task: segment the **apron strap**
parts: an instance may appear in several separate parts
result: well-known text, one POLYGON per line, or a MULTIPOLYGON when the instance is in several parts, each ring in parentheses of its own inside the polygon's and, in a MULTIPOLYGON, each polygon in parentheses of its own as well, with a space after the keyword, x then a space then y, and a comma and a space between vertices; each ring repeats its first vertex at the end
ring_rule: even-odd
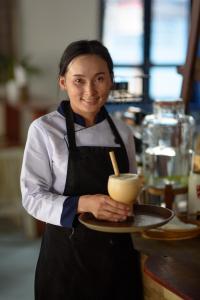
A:
MULTIPOLYGON (((77 149, 75 137, 75 132, 74 121, 73 112, 71 108, 70 103, 69 101, 66 101, 65 113, 66 121, 67 134, 68 138, 69 148, 69 152, 74 153, 76 153, 77 149)), ((125 154, 127 166, 128 165, 129 167, 129 163, 126 149, 123 141, 115 125, 107 111, 105 107, 102 108, 105 114, 106 118, 115 137, 115 142, 120 145, 125 154)))
POLYGON ((77 148, 76 145, 75 135, 74 120, 73 113, 71 108, 70 103, 69 101, 66 101, 65 112, 66 125, 67 131, 68 140, 69 148, 69 152, 73 152, 75 153, 77 148))
POLYGON ((129 162, 126 149, 123 141, 113 121, 105 108, 104 106, 103 109, 106 116, 108 122, 115 137, 115 142, 120 145, 125 154, 127 162, 126 160, 126 162, 128 165, 129 167, 129 162))

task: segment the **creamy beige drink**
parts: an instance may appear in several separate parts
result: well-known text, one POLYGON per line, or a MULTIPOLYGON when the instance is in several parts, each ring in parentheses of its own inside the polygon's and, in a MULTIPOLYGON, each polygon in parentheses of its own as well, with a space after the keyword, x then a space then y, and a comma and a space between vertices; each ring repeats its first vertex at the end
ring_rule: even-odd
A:
POLYGON ((140 183, 139 176, 136 174, 127 173, 125 174, 121 174, 118 176, 114 175, 110 175, 108 181, 108 192, 111 198, 116 201, 125 203, 127 204, 131 204, 135 202, 140 189, 140 183))

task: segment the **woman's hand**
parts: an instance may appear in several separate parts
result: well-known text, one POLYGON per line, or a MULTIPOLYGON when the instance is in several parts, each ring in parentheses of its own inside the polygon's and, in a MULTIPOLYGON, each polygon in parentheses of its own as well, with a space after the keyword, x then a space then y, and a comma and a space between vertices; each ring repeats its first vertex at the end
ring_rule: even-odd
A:
POLYGON ((127 217, 132 215, 132 207, 126 204, 120 203, 112 199, 107 195, 99 194, 95 194, 97 195, 88 195, 80 196, 78 206, 78 213, 85 212, 91 212, 97 219, 111 221, 117 222, 126 220, 127 217))

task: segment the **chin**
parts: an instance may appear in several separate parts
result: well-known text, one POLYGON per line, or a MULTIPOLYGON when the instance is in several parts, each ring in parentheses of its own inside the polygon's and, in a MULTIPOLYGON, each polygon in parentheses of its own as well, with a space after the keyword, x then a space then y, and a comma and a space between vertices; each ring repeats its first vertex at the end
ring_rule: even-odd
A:
POLYGON ((100 103, 90 104, 84 102, 84 104, 83 102, 80 108, 82 107, 86 112, 98 112, 103 105, 103 104, 100 103))

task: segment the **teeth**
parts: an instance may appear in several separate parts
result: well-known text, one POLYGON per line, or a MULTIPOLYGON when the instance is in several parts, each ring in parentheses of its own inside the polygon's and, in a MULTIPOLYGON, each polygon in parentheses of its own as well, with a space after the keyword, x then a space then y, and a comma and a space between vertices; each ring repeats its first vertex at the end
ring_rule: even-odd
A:
POLYGON ((82 100, 85 101, 87 103, 94 103, 98 100, 87 101, 89 100, 82 100))

